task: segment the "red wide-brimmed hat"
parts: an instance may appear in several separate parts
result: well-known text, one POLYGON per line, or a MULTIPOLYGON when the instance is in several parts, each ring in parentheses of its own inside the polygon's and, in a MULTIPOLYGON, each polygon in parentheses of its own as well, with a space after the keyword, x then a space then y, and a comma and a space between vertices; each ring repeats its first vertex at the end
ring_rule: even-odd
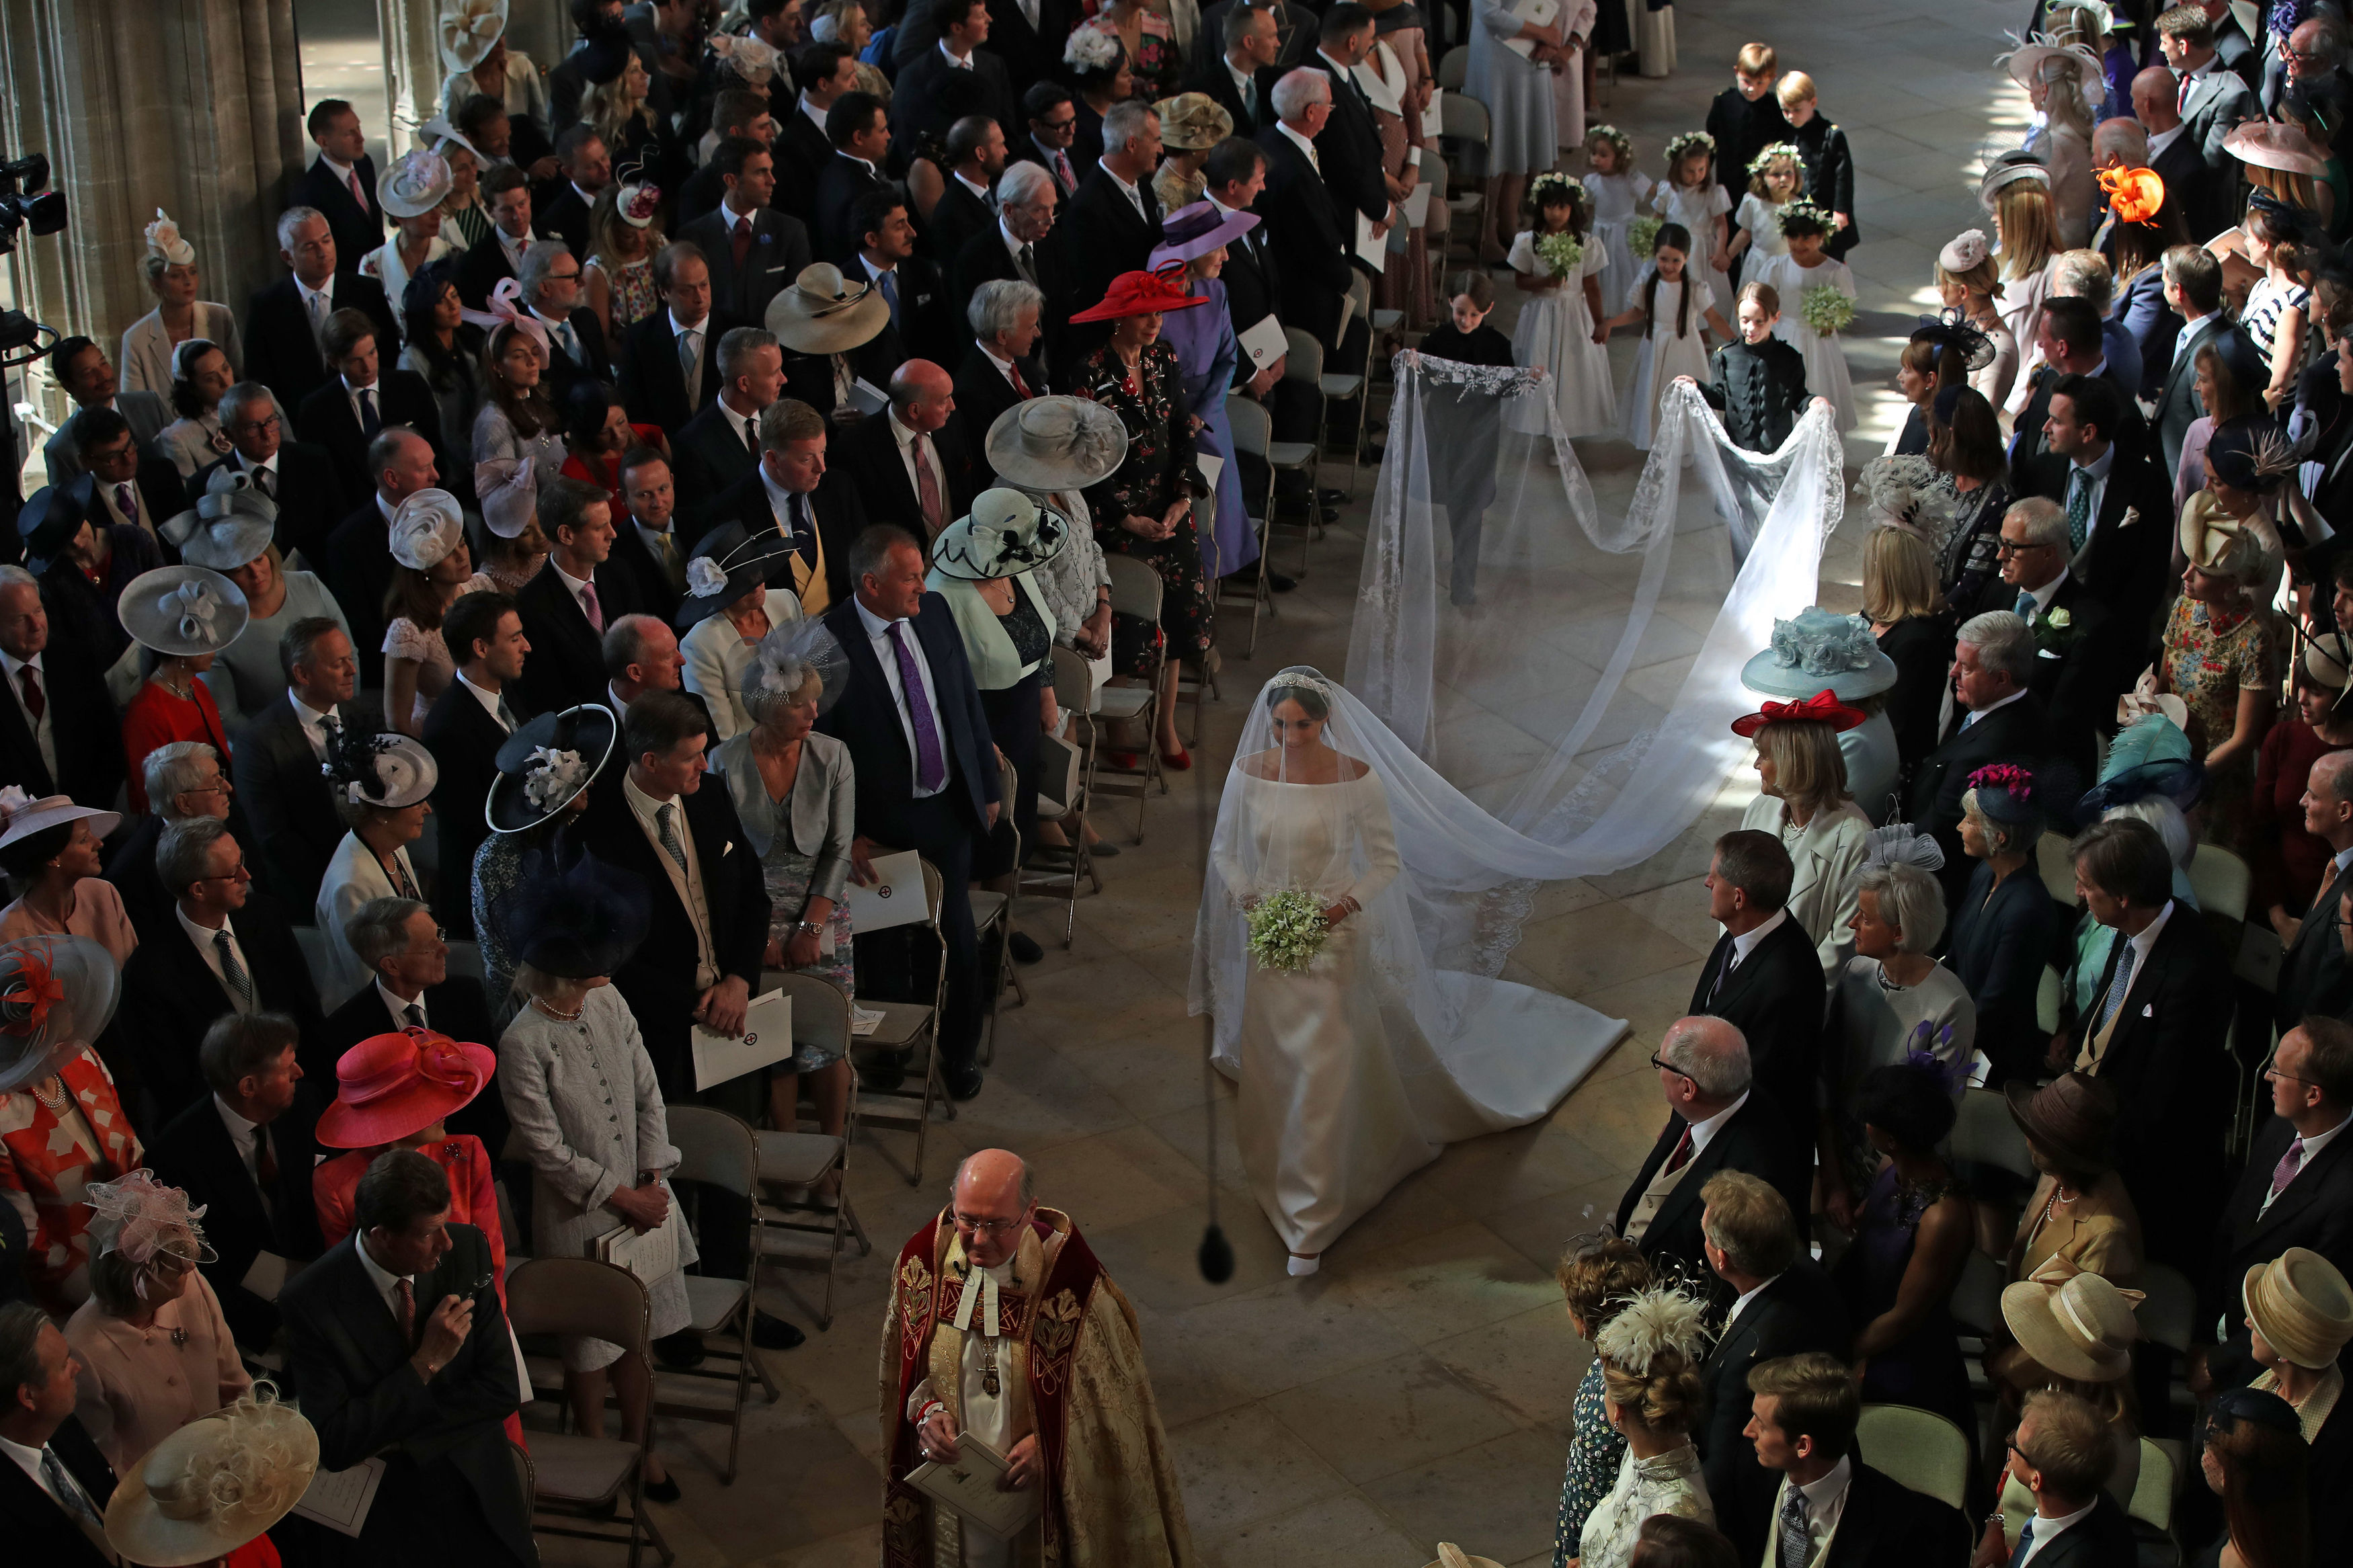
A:
POLYGON ((441 1121, 473 1100, 490 1081, 497 1065, 494 1052, 480 1045, 459 1042, 426 1027, 370 1037, 346 1051, 337 1063, 337 1098, 318 1118, 316 1142, 333 1148, 362 1149, 397 1142, 441 1121))
POLYGON ((1810 721, 1829 723, 1836 732, 1851 730, 1866 722, 1866 714, 1843 703, 1828 689, 1803 701, 1778 702, 1767 701, 1759 711, 1735 720, 1731 726, 1733 732, 1743 738, 1752 738, 1760 731, 1772 723, 1799 721, 1810 721))
POLYGON ((1208 303, 1207 296, 1193 296, 1152 272, 1138 270, 1121 274, 1113 279, 1103 301, 1069 318, 1071 321, 1095 321, 1151 313, 1161 313, 1208 303))

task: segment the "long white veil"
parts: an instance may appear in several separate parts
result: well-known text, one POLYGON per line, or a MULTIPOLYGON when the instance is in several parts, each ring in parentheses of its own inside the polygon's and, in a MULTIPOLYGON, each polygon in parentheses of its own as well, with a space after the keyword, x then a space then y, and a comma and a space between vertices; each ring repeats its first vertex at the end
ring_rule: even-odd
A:
POLYGON ((1479 874, 1464 860, 1428 910, 1433 941, 1451 968, 1493 976, 1515 944, 1536 882, 1610 873, 1656 855, 1697 820, 1750 748, 1728 726, 1754 705, 1737 679, 1745 660, 1769 642, 1772 624, 1815 602, 1820 551, 1842 515, 1841 446, 1825 408, 1810 409, 1778 452, 1759 455, 1733 446, 1695 388, 1671 384, 1661 402, 1655 441, 1623 516, 1605 515, 1559 424, 1543 373, 1469 366, 1408 353, 1398 355, 1388 449, 1376 494, 1348 655, 1347 685, 1385 736, 1477 812, 1482 826, 1459 829, 1492 850, 1479 874), (1472 542, 1466 518, 1482 518, 1472 542))

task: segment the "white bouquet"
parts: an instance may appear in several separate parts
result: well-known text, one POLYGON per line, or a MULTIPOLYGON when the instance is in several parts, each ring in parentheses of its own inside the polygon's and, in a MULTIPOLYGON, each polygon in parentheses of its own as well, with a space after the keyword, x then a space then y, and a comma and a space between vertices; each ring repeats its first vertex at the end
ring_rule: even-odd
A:
POLYGON ((1329 932, 1322 904, 1310 893, 1296 889, 1282 890, 1259 902, 1249 911, 1247 947, 1261 968, 1294 973, 1308 969, 1324 946, 1329 932))

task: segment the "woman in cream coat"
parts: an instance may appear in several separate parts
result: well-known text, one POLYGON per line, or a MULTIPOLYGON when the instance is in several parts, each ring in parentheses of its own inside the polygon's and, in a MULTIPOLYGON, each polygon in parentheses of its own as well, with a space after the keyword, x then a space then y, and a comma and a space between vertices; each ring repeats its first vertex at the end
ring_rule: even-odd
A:
POLYGON ((802 619, 800 601, 790 590, 765 588, 758 560, 726 570, 708 556, 697 556, 688 563, 688 594, 682 598, 674 621, 681 633, 683 688, 704 700, 712 720, 712 749, 753 727, 754 721, 744 700, 744 679, 763 640, 776 626, 802 619))
POLYGON ((1812 941, 1828 976, 1834 981, 1852 950, 1850 925, 1856 908, 1855 876, 1863 864, 1872 824, 1848 794, 1846 765, 1839 742, 1840 732, 1862 725, 1865 717, 1825 690, 1804 702, 1767 702, 1759 712, 1734 721, 1735 733, 1755 740, 1760 794, 1744 815, 1742 826, 1776 834, 1790 856, 1795 873, 1785 908, 1812 941))
POLYGON ((201 338, 216 345, 227 357, 233 373, 242 371, 240 337, 235 315, 228 305, 197 299, 201 279, 194 249, 182 237, 176 225, 158 208, 155 221, 146 227, 145 275, 159 304, 123 332, 117 359, 121 390, 150 392, 169 400, 174 382, 173 351, 181 342, 201 338))
POLYGON ((367 735, 341 731, 331 743, 327 782, 336 806, 350 826, 331 860, 317 897, 313 917, 326 947, 324 972, 317 978, 323 1009, 331 1011, 367 986, 374 966, 356 952, 346 933, 346 923, 371 900, 391 896, 423 900, 407 847, 420 837, 438 770, 434 756, 414 739, 396 734, 367 735))

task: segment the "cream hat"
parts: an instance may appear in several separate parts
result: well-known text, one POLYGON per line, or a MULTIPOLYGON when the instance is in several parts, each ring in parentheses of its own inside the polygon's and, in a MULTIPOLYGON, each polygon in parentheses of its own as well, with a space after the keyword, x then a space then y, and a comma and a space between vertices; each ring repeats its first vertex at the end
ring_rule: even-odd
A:
POLYGON ((248 623, 251 609, 243 593, 225 575, 203 566, 184 564, 153 569, 125 584, 117 605, 117 616, 125 631, 142 646, 169 657, 190 657, 217 652, 236 640, 248 623))
POLYGON ((2333 1363, 2353 1334, 2353 1292, 2341 1271, 2326 1258, 2306 1247, 2291 1247, 2278 1258, 2248 1269, 2242 1289, 2248 1313, 2268 1344, 2290 1363, 2309 1370, 2322 1370, 2333 1363))
POLYGON ((2131 1346, 2140 1335, 2133 1310, 2143 1298, 2142 1292, 2120 1290, 2099 1274, 2067 1272, 2071 1266, 2054 1258, 2031 1278, 2007 1287, 2000 1297, 2004 1319, 2021 1347, 2045 1368, 2062 1376, 2087 1382, 2112 1382, 2127 1375, 2132 1366, 2131 1346))
POLYGON ((880 290, 865 283, 848 281, 835 264, 820 262, 803 268, 791 286, 776 293, 766 310, 765 326, 791 352, 811 354, 841 353, 871 341, 889 321, 889 303, 880 290))
POLYGON ((428 488, 409 494, 395 510, 390 525, 389 550, 396 562, 415 571, 427 571, 447 557, 463 538, 463 515, 458 498, 445 490, 428 488))
POLYGON ((377 196, 386 214, 396 218, 417 217, 438 207, 449 195, 454 176, 448 161, 438 153, 419 149, 405 153, 379 175, 377 196))
POLYGON ((293 1405, 278 1402, 271 1387, 263 1383, 235 1404, 192 1421, 157 1444, 137 1465, 124 1471, 104 1511, 107 1540, 126 1561, 164 1568, 211 1562, 252 1541, 284 1516, 302 1497, 318 1468, 320 1449, 316 1432, 293 1405))
POLYGON ((1124 462, 1128 442, 1125 427, 1118 414, 1092 400, 1066 395, 1025 399, 1008 407, 993 421, 983 442, 985 461, 1003 483, 1039 492, 1085 489, 1114 474, 1124 462))
POLYGON ((506 29, 510 0, 446 0, 438 22, 438 47, 445 67, 453 73, 470 71, 486 58, 506 29))
POLYGON ((159 206, 154 221, 146 226, 144 236, 150 253, 160 256, 170 266, 193 264, 196 258, 193 247, 185 240, 176 223, 159 206))

